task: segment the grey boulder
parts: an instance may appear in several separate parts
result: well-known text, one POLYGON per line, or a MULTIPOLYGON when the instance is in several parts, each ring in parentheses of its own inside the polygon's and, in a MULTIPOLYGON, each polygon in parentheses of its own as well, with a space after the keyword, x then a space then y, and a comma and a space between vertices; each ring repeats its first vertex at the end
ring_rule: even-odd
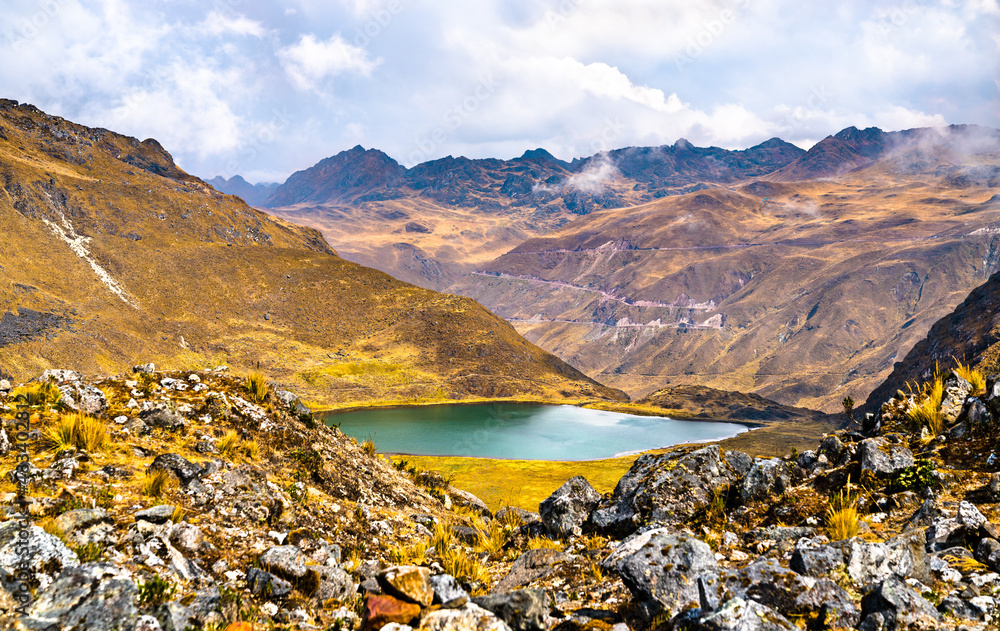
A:
POLYGON ((543 522, 552 534, 558 537, 566 537, 582 534, 582 527, 601 500, 600 494, 581 476, 577 476, 570 479, 551 495, 539 504, 539 513, 543 522))
POLYGON ((540 589, 524 589, 506 593, 496 593, 472 599, 475 604, 493 613, 506 622, 513 631, 544 631, 547 627, 545 620, 548 609, 548 600, 544 590, 540 589))
MULTIPOLYGON (((647 454, 638 458, 616 487, 611 500, 594 511, 591 517, 591 526, 600 533, 617 537, 625 537, 636 531, 642 523, 679 523, 688 520, 712 500, 713 492, 721 486, 735 482, 738 476, 722 456, 718 446, 714 445, 693 451, 680 450, 660 455, 647 454)), ((729 452, 726 457, 731 460, 741 460, 734 452, 729 452)))
POLYGON ((670 616, 692 606, 697 607, 701 602, 698 583, 700 578, 715 579, 718 572, 718 566, 713 552, 707 544, 693 537, 673 534, 663 527, 635 535, 623 542, 603 563, 606 568, 616 573, 638 601, 657 601, 670 616))
POLYGON ((932 604, 914 591, 897 577, 889 577, 862 598, 862 621, 858 628, 862 631, 894 631, 916 626, 931 629, 937 628, 941 616, 932 604))

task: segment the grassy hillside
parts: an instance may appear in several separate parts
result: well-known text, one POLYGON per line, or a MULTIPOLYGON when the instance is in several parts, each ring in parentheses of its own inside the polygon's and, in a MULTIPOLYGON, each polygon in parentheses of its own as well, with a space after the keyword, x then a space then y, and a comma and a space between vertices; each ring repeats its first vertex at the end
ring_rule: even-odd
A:
POLYGON ((621 394, 602 386, 520 337, 514 329, 472 300, 421 289, 338 257, 318 232, 278 221, 182 172, 154 139, 141 142, 105 130, 85 128, 9 100, 0 102, 0 230, 5 236, 0 246, 0 369, 16 378, 28 378, 53 365, 104 374, 125 370, 135 363, 151 361, 168 368, 193 368, 225 363, 241 370, 259 369, 324 406, 360 402, 462 399, 466 397, 621 398, 621 394))

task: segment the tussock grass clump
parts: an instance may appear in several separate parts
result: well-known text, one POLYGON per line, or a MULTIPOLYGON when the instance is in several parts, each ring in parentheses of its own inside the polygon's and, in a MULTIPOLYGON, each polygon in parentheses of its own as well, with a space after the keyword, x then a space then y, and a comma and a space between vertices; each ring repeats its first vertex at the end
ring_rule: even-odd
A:
POLYGON ((73 547, 73 550, 77 555, 81 563, 97 562, 103 554, 105 548, 101 544, 94 542, 93 542, 73 547))
POLYGON ((511 539, 511 528, 502 524, 495 519, 484 525, 481 521, 475 526, 478 533, 477 549, 482 552, 486 552, 491 556, 499 554, 511 539))
POLYGON ((972 395, 975 396, 986 392, 986 380, 985 376, 980 370, 972 368, 971 364, 967 365, 956 359, 956 367, 953 372, 959 377, 969 382, 972 386, 972 395))
POLYGON ((146 473, 142 479, 141 488, 143 495, 150 497, 160 498, 171 488, 176 484, 174 477, 167 471, 160 469, 146 473))
POLYGON ((157 575, 155 575, 149 580, 138 584, 138 600, 141 607, 154 607, 165 603, 171 600, 177 589, 176 585, 169 581, 164 579, 157 575))
POLYGON ((941 558, 948 563, 951 567, 963 574, 968 574, 988 571, 988 567, 973 558, 967 557, 960 557, 953 555, 945 555, 941 558))
POLYGON ((837 495, 831 498, 826 516, 827 534, 831 541, 841 541, 855 536, 859 533, 860 519, 857 508, 858 498, 857 494, 852 491, 849 478, 847 484, 837 495))
POLYGON ((561 542, 557 540, 554 540, 544 536, 532 536, 527 542, 527 550, 542 549, 550 549, 558 551, 562 551, 563 547, 561 542))
POLYGON ((439 554, 440 562, 442 567, 446 573, 450 574, 460 581, 478 583, 485 586, 491 582, 491 577, 478 558, 469 555, 457 548, 452 547, 443 554, 439 554))
POLYGON ((361 443, 361 447, 363 451, 371 457, 375 457, 377 453, 377 448, 373 438, 371 437, 361 443))
POLYGON ((411 545, 398 545, 389 550, 389 557, 396 563, 402 565, 410 565, 423 563, 430 548, 427 542, 418 542, 411 545))
POLYGON ((442 523, 435 524, 432 536, 429 542, 430 546, 435 549, 439 557, 444 555, 449 549, 453 547, 454 541, 454 537, 452 532, 448 526, 442 523))
POLYGON ((110 440, 103 422, 84 413, 78 412, 73 414, 60 416, 54 425, 46 433, 46 438, 51 448, 57 451, 67 449, 80 449, 91 453, 104 451, 110 446, 110 440))
POLYGON ((240 445, 240 451, 243 455, 245 457, 250 460, 258 460, 260 455, 260 447, 258 441, 254 440, 247 441, 242 441, 240 445))
POLYGON ((915 395, 915 401, 907 411, 907 417, 919 427, 926 426, 934 436, 940 435, 944 429, 944 421, 941 409, 944 391, 944 382, 943 375, 937 370, 934 377, 930 382, 924 384, 915 395))
POLYGON ((239 433, 234 430, 230 430, 217 442, 217 448, 220 455, 227 458, 232 459, 237 453, 240 441, 239 433))
POLYGON ((270 390, 266 377, 260 373, 253 373, 246 377, 245 385, 250 400, 256 404, 260 404, 264 402, 270 390))
POLYGON ((60 403, 62 394, 54 382, 43 382, 42 383, 32 384, 19 387, 12 394, 13 399, 17 403, 31 407, 37 407, 45 409, 56 406, 60 403))

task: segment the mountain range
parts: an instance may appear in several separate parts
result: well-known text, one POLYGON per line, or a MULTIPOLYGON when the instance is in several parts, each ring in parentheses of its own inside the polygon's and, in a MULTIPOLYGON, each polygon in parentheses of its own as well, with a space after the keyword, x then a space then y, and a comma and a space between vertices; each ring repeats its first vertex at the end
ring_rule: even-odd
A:
POLYGON ((356 147, 293 175, 263 204, 276 216, 320 229, 342 255, 416 284, 470 296, 514 324, 522 334, 595 378, 639 398, 665 387, 694 384, 761 394, 784 404, 836 411, 846 395, 862 401, 931 326, 999 268, 1000 244, 997 240, 1000 132, 985 127, 956 126, 895 132, 850 127, 804 150, 776 138, 743 151, 694 147, 684 139, 670 146, 620 149, 565 163, 539 148, 510 161, 445 158, 406 169, 380 151, 356 147))
POLYGON ((318 407, 334 407, 381 402, 443 401, 479 397, 543 398, 547 400, 624 399, 624 394, 600 385, 557 358, 524 340, 510 325, 470 299, 419 288, 339 257, 319 232, 276 219, 182 171, 155 139, 141 141, 106 130, 78 125, 12 100, 0 100, 0 302, 0 373, 23 380, 52 367, 67 367, 89 374, 121 373, 140 360, 176 370, 226 364, 241 372, 257 370, 304 393, 318 407))

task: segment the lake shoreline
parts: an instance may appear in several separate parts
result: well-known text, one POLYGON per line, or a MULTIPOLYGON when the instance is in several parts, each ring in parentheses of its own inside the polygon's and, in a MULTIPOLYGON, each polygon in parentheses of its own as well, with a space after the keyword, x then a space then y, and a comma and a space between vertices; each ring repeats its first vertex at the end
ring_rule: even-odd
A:
POLYGON ((381 447, 380 452, 405 457, 465 457, 504 460, 525 460, 559 462, 581 462, 607 460, 690 445, 706 444, 736 437, 759 428, 758 424, 716 419, 678 419, 671 416, 644 414, 638 409, 611 410, 564 403, 494 401, 476 403, 367 408, 343 415, 339 412, 320 416, 324 423, 360 440, 366 435, 381 447))
POLYGON ((628 406, 587 407, 596 404, 602 404, 602 401, 586 401, 579 403, 558 402, 535 400, 484 399, 480 400, 450 401, 444 402, 358 406, 313 411, 314 416, 319 417, 325 423, 326 419, 342 414, 364 411, 407 409, 423 409, 436 406, 467 406, 496 404, 515 405, 568 406, 584 409, 616 412, 633 416, 666 418, 670 420, 686 422, 727 423, 743 425, 753 430, 767 427, 775 421, 742 420, 700 417, 694 415, 658 414, 651 410, 645 414, 628 406))

